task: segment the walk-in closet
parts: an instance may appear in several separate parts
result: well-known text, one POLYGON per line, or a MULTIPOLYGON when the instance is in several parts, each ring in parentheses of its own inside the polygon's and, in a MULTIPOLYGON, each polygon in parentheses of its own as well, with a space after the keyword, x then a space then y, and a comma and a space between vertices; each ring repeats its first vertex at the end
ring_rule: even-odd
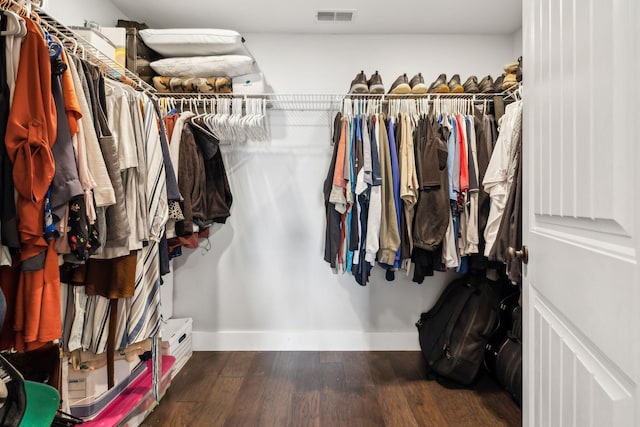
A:
POLYGON ((357 0, 336 3, 244 0, 239 2, 88 0, 0 0, 0 426, 314 426, 318 427, 357 426, 640 426, 640 312, 635 308, 640 297, 640 192, 637 87, 629 80, 640 71, 639 3, 632 1, 504 0, 378 4, 357 0))

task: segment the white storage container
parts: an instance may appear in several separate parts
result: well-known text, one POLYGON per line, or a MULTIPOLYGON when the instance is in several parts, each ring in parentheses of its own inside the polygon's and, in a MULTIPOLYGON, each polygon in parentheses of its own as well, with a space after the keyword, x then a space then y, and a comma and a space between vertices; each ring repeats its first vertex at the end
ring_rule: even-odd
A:
POLYGON ((177 319, 170 319, 163 325, 161 330, 162 338, 161 346, 163 355, 169 355, 174 356, 176 360, 173 367, 172 377, 176 376, 178 372, 182 369, 193 353, 192 348, 192 318, 181 318, 177 319))
POLYGON ((262 94, 266 92, 266 87, 264 77, 262 73, 255 73, 253 74, 247 74, 239 76, 232 78, 232 85, 234 94, 262 94))
POLYGON ((83 38, 98 50, 111 60, 116 61, 117 56, 116 53, 116 46, 106 36, 94 29, 82 27, 74 27, 76 26, 70 28, 83 38))

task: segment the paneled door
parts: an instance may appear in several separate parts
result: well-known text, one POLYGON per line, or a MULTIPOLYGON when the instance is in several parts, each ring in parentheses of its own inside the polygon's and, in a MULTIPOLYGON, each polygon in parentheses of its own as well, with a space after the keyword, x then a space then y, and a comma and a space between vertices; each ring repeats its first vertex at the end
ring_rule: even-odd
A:
POLYGON ((640 405, 638 386, 640 378, 640 275, 638 252, 640 248, 640 50, 640 2, 636 0, 523 0, 524 84, 523 160, 524 164, 524 241, 529 253, 523 284, 525 318, 524 353, 524 425, 594 427, 640 426, 640 405))

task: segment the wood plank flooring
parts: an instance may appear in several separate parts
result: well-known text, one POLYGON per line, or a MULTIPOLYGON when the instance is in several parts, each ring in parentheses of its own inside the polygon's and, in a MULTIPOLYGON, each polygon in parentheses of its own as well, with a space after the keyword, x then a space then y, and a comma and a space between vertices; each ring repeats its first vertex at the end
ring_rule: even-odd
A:
POLYGON ((485 375, 472 390, 453 390, 442 387, 438 383, 424 380, 424 364, 420 352, 196 352, 172 383, 160 404, 142 425, 151 426, 298 427, 444 427, 521 426, 521 411, 506 392, 485 375))

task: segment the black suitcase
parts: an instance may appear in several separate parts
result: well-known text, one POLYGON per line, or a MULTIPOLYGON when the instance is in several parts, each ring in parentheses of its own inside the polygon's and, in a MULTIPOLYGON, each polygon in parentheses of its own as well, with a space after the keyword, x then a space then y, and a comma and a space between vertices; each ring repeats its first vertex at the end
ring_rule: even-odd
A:
POLYGON ((496 365, 496 379, 512 396, 519 406, 522 406, 522 343, 507 336, 497 352, 496 365))
POLYGON ((487 280, 481 277, 466 276, 455 280, 448 285, 434 306, 427 313, 422 313, 416 325, 419 333, 419 340, 423 355, 427 363, 427 378, 432 379, 451 381, 459 385, 467 386, 474 382, 483 363, 484 352, 488 337, 495 329, 498 323, 498 299, 492 287, 487 280))
POLYGON ((493 374, 497 381, 502 386, 510 393, 515 401, 522 406, 522 308, 518 303, 519 293, 518 292, 503 299, 500 304, 500 325, 490 339, 486 347, 484 362, 488 371, 493 374))
POLYGON ((499 321, 497 327, 490 335, 485 348, 484 363, 485 367, 491 374, 495 374, 496 370, 496 360, 498 352, 505 339, 513 328, 514 320, 514 314, 519 308, 519 303, 520 291, 518 290, 509 294, 500 300, 499 305, 499 321))

